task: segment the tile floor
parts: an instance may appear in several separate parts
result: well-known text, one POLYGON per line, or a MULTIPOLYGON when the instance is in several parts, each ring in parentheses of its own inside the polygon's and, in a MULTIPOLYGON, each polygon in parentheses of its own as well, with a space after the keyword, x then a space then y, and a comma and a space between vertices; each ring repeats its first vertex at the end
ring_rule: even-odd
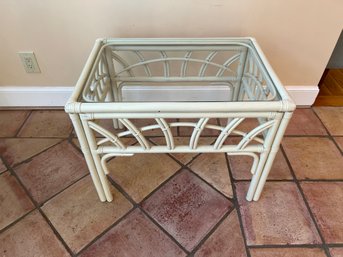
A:
MULTIPOLYGON (((249 170, 251 163, 249 157, 226 156, 222 154, 184 154, 136 155, 132 157, 116 157, 109 162, 111 187, 114 198, 112 203, 101 203, 97 197, 68 117, 60 110, 38 111, 0 111, 0 256, 12 257, 21 256, 105 256, 134 257, 138 256, 159 257, 189 256, 202 257, 343 257, 343 108, 317 107, 312 109, 298 109, 289 126, 262 196, 258 202, 246 202, 245 195, 250 177, 249 170)), ((185 142, 189 129, 178 130, 180 137, 175 139, 179 142, 185 142)), ((163 139, 149 132, 150 140, 155 144, 163 144, 163 139)), ((213 141, 215 135, 209 131, 199 144, 213 141)), ((249 122, 241 127, 253 127, 255 122, 249 122)), ((212 120, 217 124, 226 121, 212 120)), ((135 142, 131 139, 127 139, 130 144, 135 142)))

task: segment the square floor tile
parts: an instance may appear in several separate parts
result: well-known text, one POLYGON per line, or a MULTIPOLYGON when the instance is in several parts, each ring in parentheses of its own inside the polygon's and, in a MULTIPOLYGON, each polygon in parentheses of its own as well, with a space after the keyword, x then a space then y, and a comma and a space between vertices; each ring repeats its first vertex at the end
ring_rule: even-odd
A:
POLYGON ((249 245, 263 245, 267 244, 272 245, 303 244, 314 244, 321 243, 321 240, 300 193, 297 188, 296 184, 292 182, 267 182, 261 197, 258 202, 249 202, 245 199, 248 189, 249 183, 245 182, 236 183, 237 193, 237 197, 239 202, 247 243, 249 245))
POLYGON ((342 152, 343 150, 343 137, 335 137, 334 139, 337 144, 342 152))
POLYGON ((343 158, 340 152, 336 146, 331 140, 327 138, 305 137, 301 137, 299 138, 284 138, 282 144, 296 176, 299 179, 343 179, 343 158))
POLYGON ((326 255, 323 249, 319 248, 261 248, 259 249, 250 249, 251 257, 326 257, 326 255))
POLYGON ((315 107, 313 108, 316 113, 317 113, 319 117, 326 127, 331 135, 342 136, 343 136, 343 107, 315 107))
MULTIPOLYGON (((230 167, 232 174, 233 178, 237 180, 249 180, 252 178, 251 169, 253 162, 253 158, 249 156, 228 156, 230 167)), ((272 167, 268 176, 268 180, 292 180, 293 178, 291 174, 290 170, 284 156, 280 149, 276 156, 272 167)))
POLYGON ((293 115, 285 133, 285 135, 326 135, 327 133, 324 127, 313 111, 312 109, 296 109, 293 115))
POLYGON ((1 159, 0 160, 0 174, 8 169, 6 167, 5 165, 1 159))
POLYGON ((2 257, 31 256, 42 256, 57 257, 70 256, 61 243, 57 238, 52 230, 43 218, 38 211, 34 211, 23 219, 0 234, 0 252, 2 257))
POLYGON ((0 153, 9 165, 12 166, 21 162, 27 159, 58 143, 61 139, 29 139, 12 138, 8 139, 0 139, 0 153))
POLYGON ((110 171, 111 178, 117 183, 131 196, 134 201, 139 202, 141 201, 163 182, 175 173, 180 167, 180 165, 167 155, 163 154, 135 154, 137 155, 126 157, 116 157, 108 163, 108 168, 110 171))
POLYGON ((233 211, 222 223, 215 231, 205 242, 195 254, 194 256, 197 257, 245 257, 247 256, 245 248, 244 241, 240 227, 238 217, 236 211, 233 211))
POLYGON ((30 112, 31 111, 0 111, 0 137, 14 137, 26 119, 30 112))
POLYGON ((62 110, 54 111, 56 110, 50 111, 45 110, 43 111, 33 111, 18 134, 19 137, 68 137, 72 130, 72 125, 69 116, 62 110))
POLYGON ((97 236, 126 213, 132 208, 132 204, 124 198, 125 197, 111 186, 111 190, 114 200, 109 203, 100 202, 92 182, 90 176, 87 176, 47 202, 42 208, 43 211, 68 245, 75 253, 79 251, 89 243, 97 236))
POLYGON ((326 243, 343 243, 343 182, 327 182, 329 183, 315 182, 312 183, 308 182, 302 182, 301 185, 309 204, 312 211, 319 226, 326 243))
MULTIPOLYGON (((180 136, 189 136, 193 133, 194 127, 195 126, 180 126, 179 129, 180 136)), ((220 131, 219 130, 204 128, 202 132, 201 133, 202 136, 208 136, 219 135, 220 131)), ((208 120, 207 125, 219 125, 218 120, 214 118, 212 118, 208 120)), ((179 119, 179 122, 189 122, 196 123, 200 120, 198 119, 179 119)))
MULTIPOLYGON (((172 153, 170 154, 183 164, 186 164, 193 160, 193 158, 199 154, 200 153, 172 153)), ((183 145, 189 145, 190 137, 174 137, 174 143, 176 146, 183 145)), ((198 145, 209 145, 214 142, 215 138, 216 137, 201 137, 200 136, 198 145)), ((166 145, 165 138, 163 137, 157 137, 149 139, 153 142, 158 145, 166 145)))
POLYGON ((170 257, 187 256, 176 244, 145 216, 139 209, 136 209, 117 225, 109 231, 80 255, 83 257, 103 256, 102 257, 118 256, 122 257, 126 256, 153 257, 170 257))
POLYGON ((188 165, 189 168, 218 190, 228 197, 233 198, 233 193, 229 173, 226 161, 225 154, 223 153, 204 153, 199 156, 193 161, 188 165))
POLYGON ((177 175, 141 204, 142 206, 149 214, 152 217, 187 250, 191 251, 200 241, 215 225, 224 215, 232 207, 232 203, 194 175, 184 169, 180 174, 177 175))
POLYGON ((2 229, 34 208, 34 206, 27 195, 24 190, 19 184, 15 177, 10 174, 8 171, 0 175, 0 230, 2 229))
POLYGON ((86 174, 88 172, 87 167, 82 155, 71 144, 64 140, 63 142, 34 157, 30 160, 16 167, 15 170, 20 179, 29 191, 36 202, 43 202, 69 185, 86 174))
POLYGON ((343 248, 330 248, 330 253, 332 257, 343 257, 343 248))

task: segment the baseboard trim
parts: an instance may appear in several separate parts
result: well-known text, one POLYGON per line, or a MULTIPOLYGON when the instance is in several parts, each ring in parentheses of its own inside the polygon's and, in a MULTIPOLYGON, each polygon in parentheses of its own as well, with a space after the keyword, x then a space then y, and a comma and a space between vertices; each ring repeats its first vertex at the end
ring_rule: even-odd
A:
POLYGON ((315 101, 315 100, 319 93, 319 89, 318 86, 297 86, 294 85, 290 86, 285 86, 286 89, 298 107, 299 106, 312 106, 315 101))
MULTIPOLYGON (((55 107, 59 108, 63 107, 72 92, 73 87, 65 86, 0 86, 0 107, 4 108, 37 107, 46 107, 50 108, 55 107)), ((137 86, 126 89, 123 94, 125 98, 138 101, 150 101, 160 99, 160 100, 177 99, 187 101, 206 100, 210 101, 227 99, 230 94, 227 87, 218 85, 213 87, 210 89, 203 87, 182 88, 178 87, 158 88, 146 88, 143 90, 137 86)), ((298 106, 311 106, 314 102, 319 92, 319 88, 316 86, 286 86, 287 90, 298 106)))

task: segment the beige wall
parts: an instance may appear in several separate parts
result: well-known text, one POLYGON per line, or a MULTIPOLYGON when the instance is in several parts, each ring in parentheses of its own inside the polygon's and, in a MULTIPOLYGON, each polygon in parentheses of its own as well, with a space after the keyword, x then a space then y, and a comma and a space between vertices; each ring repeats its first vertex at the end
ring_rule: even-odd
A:
POLYGON ((255 36, 283 83, 287 85, 316 85, 329 59, 343 26, 343 0, 337 0, 222 0, 0 0, 0 85, 57 85, 66 86, 73 85, 78 77, 95 39, 99 37, 210 37, 233 36, 255 36), (26 74, 17 55, 17 51, 32 50, 36 53, 42 74, 26 74))

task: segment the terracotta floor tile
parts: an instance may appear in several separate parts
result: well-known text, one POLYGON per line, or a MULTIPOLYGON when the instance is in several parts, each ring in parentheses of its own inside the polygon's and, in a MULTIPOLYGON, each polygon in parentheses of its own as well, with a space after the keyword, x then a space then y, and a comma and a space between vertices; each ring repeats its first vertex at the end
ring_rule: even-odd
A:
POLYGON ((87 167, 82 155, 70 144, 66 141, 59 144, 36 156, 30 160, 16 167, 15 171, 34 199, 39 203, 43 202, 78 179, 80 178, 88 172, 87 167))
POLYGON ((128 257, 132 256, 147 257, 172 257, 185 256, 186 254, 167 236, 155 225, 138 209, 136 209, 131 213, 122 221, 116 226, 110 230, 84 252, 80 255, 83 257, 90 257, 97 256, 108 257, 113 256, 128 257))
POLYGON ((28 139, 12 138, 10 139, 0 139, 0 153, 8 164, 12 166, 25 160, 33 156, 34 155, 39 153, 62 140, 58 139, 28 139))
MULTIPOLYGON (((232 174, 233 178, 237 180, 242 180, 251 179, 252 175, 250 171, 253 163, 253 158, 249 156, 228 156, 230 167, 232 174)), ((292 180, 293 178, 284 156, 280 150, 276 156, 271 170, 268 176, 268 179, 283 180, 292 180)))
POLYGON ((343 224, 342 220, 343 214, 343 182, 327 182, 329 183, 316 182, 312 183, 308 182, 302 182, 301 186, 309 203, 311 209, 319 226, 326 243, 343 243, 343 224))
MULTIPOLYGON (((121 138, 121 142, 126 145, 131 145, 135 143, 136 141, 136 139, 132 138, 121 138)), ((80 141, 76 138, 72 138, 72 142, 77 148, 81 149, 79 142, 80 141)), ((110 145, 110 146, 114 144, 111 143, 109 142, 102 145, 110 145)))
POLYGON ((236 211, 233 211, 207 240, 196 253, 194 256, 197 257, 245 257, 247 256, 238 218, 236 211))
POLYGON ((221 192, 228 197, 233 198, 233 193, 229 173, 226 161, 225 154, 223 153, 217 153, 213 154, 209 153, 203 153, 188 165, 189 168, 221 192))
POLYGON ((33 111, 28 119, 20 131, 18 135, 20 137, 68 137, 72 129, 72 125, 69 117, 63 110, 55 111, 56 110, 50 111, 45 110, 43 111, 33 111))
POLYGON ((338 145, 341 151, 343 151, 343 137, 335 137, 334 139, 338 145))
POLYGON ((142 204, 143 208, 169 233, 183 246, 190 252, 200 241, 214 226, 227 211, 232 207, 232 203, 188 171, 184 170, 179 174, 169 181, 142 204))
POLYGON ((0 158, 0 174, 5 171, 7 170, 7 169, 2 160, 0 158))
POLYGON ((336 146, 331 140, 327 138, 305 137, 299 138, 284 138, 282 143, 287 156, 298 179, 343 179, 343 158, 340 152, 336 146))
POLYGON ((137 202, 139 202, 163 182, 177 171, 181 166, 165 154, 137 154, 130 157, 117 157, 108 163, 108 168, 110 171, 110 176, 137 202))
MULTIPOLYGON (((258 120, 255 118, 246 118, 243 122, 238 125, 236 129, 244 132, 248 132, 250 131, 259 125, 258 120)), ((220 123, 222 126, 226 126, 227 124, 227 119, 223 118, 221 120, 220 118, 220 123)))
POLYGON ((0 252, 2 257, 32 256, 39 257, 55 257, 70 256, 41 215, 40 215, 38 211, 34 211, 16 224, 0 234, 0 252))
POLYGON ((70 248, 76 253, 88 244, 92 240, 126 213, 132 208, 131 203, 126 200, 123 195, 112 187, 111 188, 114 199, 111 203, 104 203, 99 200, 95 190, 90 176, 87 176, 47 202, 42 208, 43 212, 44 212, 70 248))
POLYGON ((330 248, 330 252, 332 257, 343 257, 343 248, 330 248))
POLYGON ((342 136, 343 134, 343 107, 314 107, 313 110, 317 113, 319 117, 326 127, 330 133, 331 135, 342 136))
MULTIPOLYGON (((179 130, 180 136, 189 136, 193 133, 194 127, 179 127, 179 130)), ((202 132, 201 135, 204 136, 202 135, 210 136, 219 135, 220 131, 219 130, 209 129, 205 128, 202 132)), ((206 123, 209 125, 218 125, 218 123, 217 119, 212 118, 206 123)), ((181 119, 178 121, 183 122, 197 122, 200 120, 198 119, 181 119)))
POLYGON ((307 210, 299 191, 298 190, 295 183, 291 182, 267 182, 261 197, 258 202, 249 202, 245 199, 248 189, 249 183, 245 182, 236 183, 238 201, 239 201, 243 224, 248 245, 261 245, 268 244, 272 245, 301 244, 310 244, 321 243, 320 238, 313 222, 307 210))
POLYGON ((19 184, 14 176, 12 176, 8 171, 0 175, 0 230, 8 225, 34 208, 34 205, 26 194, 24 190, 19 184))
POLYGON ((27 111, 2 111, 4 110, 0 111, 0 137, 14 137, 22 125, 29 114, 31 112, 27 111))
POLYGON ((324 127, 321 122, 314 113, 312 109, 296 109, 289 124, 285 133, 285 135, 326 135, 327 133, 324 127))
MULTIPOLYGON (((179 161, 184 164, 186 164, 190 162, 194 157, 198 155, 198 153, 172 153, 171 155, 173 156, 179 161)), ((174 137, 174 141, 175 145, 189 145, 190 138, 188 137, 174 137)), ((215 137, 203 137, 199 139, 199 145, 208 145, 212 143, 215 139, 215 137)), ((166 145, 165 138, 163 137, 157 137, 149 139, 153 142, 158 145, 166 145)))
POLYGON ((254 248, 256 249, 250 249, 251 257, 326 257, 326 255, 323 249, 317 248, 262 248, 258 249, 254 248))

